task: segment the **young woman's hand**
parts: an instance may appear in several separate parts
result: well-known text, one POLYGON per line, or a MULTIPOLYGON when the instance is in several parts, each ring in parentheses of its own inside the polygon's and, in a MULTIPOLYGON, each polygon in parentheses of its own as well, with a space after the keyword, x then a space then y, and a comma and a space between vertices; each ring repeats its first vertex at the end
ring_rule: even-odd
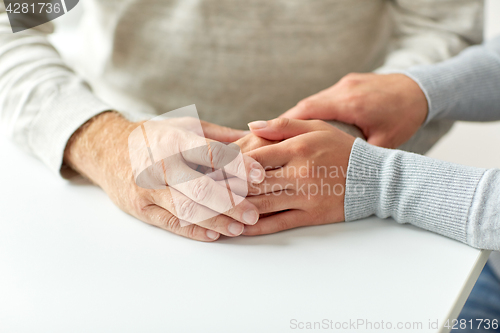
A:
POLYGON ((276 213, 269 216, 262 217, 256 225, 245 225, 244 235, 254 235, 267 234, 302 226, 325 224, 335 222, 344 221, 344 198, 347 170, 350 153, 355 138, 320 120, 298 120, 283 118, 279 118, 269 121, 260 121, 249 124, 250 128, 254 134, 268 140, 281 142, 252 150, 246 154, 261 164, 266 170, 266 178, 264 182, 252 185, 249 189, 250 196, 246 199, 255 205, 261 214, 276 213))
POLYGON ((364 74, 353 73, 346 76, 333 86, 324 90, 301 101, 297 105, 280 116, 286 118, 335 120, 354 125, 360 128, 370 144, 388 148, 397 148, 411 138, 426 120, 428 109, 426 97, 416 82, 402 74, 391 74, 385 75, 368 73, 364 74))

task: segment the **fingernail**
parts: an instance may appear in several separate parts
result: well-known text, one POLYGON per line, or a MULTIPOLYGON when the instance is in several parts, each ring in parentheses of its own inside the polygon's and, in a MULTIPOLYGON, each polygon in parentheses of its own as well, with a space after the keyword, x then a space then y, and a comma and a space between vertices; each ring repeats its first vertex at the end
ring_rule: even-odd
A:
POLYGON ((228 230, 231 234, 235 236, 239 236, 243 231, 244 228, 242 224, 241 223, 233 222, 228 226, 228 230))
POLYGON ((260 183, 264 179, 263 174, 260 169, 257 169, 255 168, 251 170, 249 175, 251 180, 255 183, 260 183))
POLYGON ((248 126, 251 129, 261 129, 266 127, 267 125, 267 121, 256 121, 249 123, 248 126))
POLYGON ((258 213, 254 210, 249 210, 245 212, 244 212, 242 216, 245 223, 253 225, 257 223, 259 217, 258 213))
POLYGON ((246 135, 251 134, 251 131, 247 130, 242 132, 244 133, 242 134, 246 135))
POLYGON ((211 230, 207 230, 206 233, 207 237, 213 240, 215 240, 219 237, 219 233, 216 232, 211 230))

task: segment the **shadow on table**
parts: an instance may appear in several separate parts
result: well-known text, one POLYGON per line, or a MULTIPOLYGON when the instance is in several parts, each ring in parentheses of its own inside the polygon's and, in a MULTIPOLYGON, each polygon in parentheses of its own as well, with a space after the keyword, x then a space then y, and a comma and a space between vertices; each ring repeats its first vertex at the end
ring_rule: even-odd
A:
POLYGON ((388 228, 392 230, 396 228, 408 228, 413 229, 417 232, 425 232, 427 231, 408 225, 401 225, 397 223, 392 219, 388 219, 382 220, 375 217, 359 220, 361 221, 335 223, 324 225, 311 226, 301 227, 268 235, 254 236, 243 236, 232 238, 223 236, 217 241, 224 244, 239 245, 273 245, 284 246, 291 245, 297 242, 301 242, 312 239, 322 239, 327 238, 333 241, 337 240, 342 241, 346 239, 355 239, 352 234, 359 234, 368 235, 373 234, 374 236, 380 232, 385 232, 388 228))

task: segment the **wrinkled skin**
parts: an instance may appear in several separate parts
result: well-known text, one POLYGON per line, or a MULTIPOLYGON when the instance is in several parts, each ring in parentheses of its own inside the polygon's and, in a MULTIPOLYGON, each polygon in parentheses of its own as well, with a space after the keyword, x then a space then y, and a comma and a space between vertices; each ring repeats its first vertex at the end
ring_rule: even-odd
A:
MULTIPOLYGON (((218 153, 214 150, 214 156, 208 157, 197 154, 179 154, 174 165, 166 165, 168 178, 153 176, 147 186, 139 187, 135 181, 133 166, 129 157, 128 141, 130 133, 142 124, 129 122, 115 112, 106 112, 95 117, 76 132, 69 141, 65 151, 65 163, 99 186, 106 192, 116 205, 129 214, 147 223, 189 238, 201 241, 215 241, 221 234, 233 237, 241 234, 245 224, 255 224, 258 219, 258 211, 256 206, 242 197, 238 205, 228 210, 216 196, 219 192, 227 197, 228 190, 209 177, 191 177, 195 180, 173 187, 168 185, 167 179, 174 179, 187 173, 196 173, 192 166, 200 163, 210 167, 210 158, 217 158, 218 153), (199 222, 199 217, 208 212, 215 216, 199 222), (193 219, 197 223, 182 227, 181 220, 194 223, 193 219)), ((177 152, 192 149, 193 143, 201 140, 198 135, 190 130, 190 120, 182 117, 177 119, 163 120, 161 126, 162 130, 151 136, 151 141, 157 141, 158 145, 165 146, 171 149, 175 148, 177 152)), ((249 175, 245 182, 258 182, 264 179, 264 170, 259 164, 246 155, 242 164, 233 167, 233 176, 244 178, 249 175)), ((203 131, 208 139, 230 143, 242 137, 244 132, 202 122, 203 131)))

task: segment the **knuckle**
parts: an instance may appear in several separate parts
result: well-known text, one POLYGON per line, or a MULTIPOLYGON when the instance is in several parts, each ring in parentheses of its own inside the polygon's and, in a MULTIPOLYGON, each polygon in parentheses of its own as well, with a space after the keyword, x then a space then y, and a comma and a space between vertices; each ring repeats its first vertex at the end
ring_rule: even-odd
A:
POLYGON ((189 222, 192 221, 195 215, 195 211, 196 207, 195 208, 196 203, 194 201, 187 199, 189 200, 185 200, 179 204, 177 208, 178 218, 185 220, 189 222))
POLYGON ((210 219, 208 227, 208 229, 215 230, 221 230, 225 224, 224 222, 225 218, 221 215, 216 215, 216 216, 211 219, 210 219))
POLYGON ((167 230, 174 232, 179 229, 179 219, 174 215, 168 214, 170 215, 165 215, 161 217, 159 221, 160 223, 160 227, 167 230))
POLYGON ((243 153, 245 153, 260 147, 266 146, 270 144, 270 141, 252 134, 252 137, 247 141, 245 146, 242 150, 243 153))
MULTIPOLYGON (((198 177, 194 182, 192 190, 192 199, 197 202, 201 202, 205 201, 208 197, 209 193, 209 180, 205 177, 198 177)), ((190 201, 191 202, 194 204, 194 202, 190 201)))
POLYGON ((287 118, 278 118, 274 120, 273 119, 274 125, 278 128, 286 128, 289 124, 290 120, 287 118))
POLYGON ((235 176, 243 176, 243 177, 247 175, 246 168, 246 164, 248 163, 248 159, 246 163, 244 156, 243 158, 243 155, 238 153, 236 156, 227 156, 230 158, 226 158, 226 160, 223 165, 220 166, 221 170, 223 168, 232 175, 235 176))
POLYGON ((264 213, 271 212, 273 207, 271 198, 268 196, 263 196, 263 197, 259 203, 258 205, 259 211, 260 213, 264 213))
POLYGON ((180 129, 174 128, 173 130, 168 133, 168 139, 171 144, 176 146, 182 144, 183 140, 182 141, 183 134, 180 129))
POLYGON ((277 220, 276 223, 278 230, 284 230, 289 229, 289 225, 287 220, 281 218, 277 220))
POLYGON ((347 103, 346 103, 350 109, 354 112, 359 112, 365 109, 365 99, 361 96, 355 95, 357 94, 353 94, 347 97, 347 103))
POLYGON ((226 151, 225 150, 226 147, 222 144, 216 142, 212 142, 211 141, 210 146, 209 158, 211 158, 211 162, 213 166, 217 169, 222 167, 224 163, 224 159, 226 151))
POLYGON ((196 239, 197 237, 197 228, 199 228, 195 225, 191 225, 186 228, 186 237, 187 237, 191 239, 196 239))
POLYGON ((311 149, 308 144, 307 144, 303 142, 297 142, 295 146, 293 148, 294 153, 300 155, 298 156, 303 156, 308 155, 311 149))

